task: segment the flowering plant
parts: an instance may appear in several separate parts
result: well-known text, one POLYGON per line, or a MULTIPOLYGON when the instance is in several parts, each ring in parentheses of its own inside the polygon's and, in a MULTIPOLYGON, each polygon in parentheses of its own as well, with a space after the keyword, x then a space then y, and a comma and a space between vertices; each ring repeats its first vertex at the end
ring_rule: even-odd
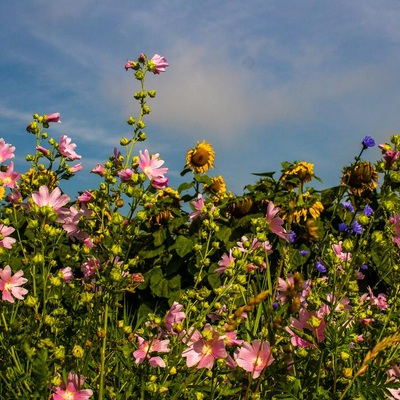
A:
POLYGON ((15 147, 0 138, 0 258, 0 316, 0 397, 7 399, 145 399, 312 399, 400 399, 399 347, 400 283, 399 273, 400 237, 400 136, 393 136, 389 143, 381 144, 382 158, 375 165, 362 159, 363 152, 376 145, 369 135, 361 141, 361 151, 352 164, 344 168, 342 180, 336 187, 318 191, 308 185, 315 177, 313 164, 303 161, 283 162, 280 177, 265 172, 238 197, 227 191, 223 176, 208 176, 216 158, 211 144, 203 140, 187 152, 182 176, 191 177, 176 189, 169 187, 168 170, 159 154, 146 150, 135 153, 135 143, 146 141, 145 118, 151 111, 149 103, 157 94, 144 86, 147 73, 159 74, 169 67, 166 58, 157 54, 149 60, 142 52, 136 60, 126 62, 125 69, 133 72, 142 89, 133 95, 139 104, 139 117, 126 120, 132 131, 131 138, 122 138, 107 161, 91 169, 100 181, 97 189, 84 188, 74 200, 60 189, 63 180, 72 179, 82 169, 76 143, 65 134, 58 140, 47 135, 52 123, 60 123, 60 114, 34 115, 26 130, 35 137, 35 152, 26 156, 31 165, 27 173, 14 172, 15 147))

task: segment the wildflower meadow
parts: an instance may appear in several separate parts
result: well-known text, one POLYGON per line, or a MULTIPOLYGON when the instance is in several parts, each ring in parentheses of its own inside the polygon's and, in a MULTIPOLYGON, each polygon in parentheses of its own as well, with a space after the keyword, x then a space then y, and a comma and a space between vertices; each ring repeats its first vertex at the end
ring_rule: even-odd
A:
POLYGON ((211 175, 216 156, 212 144, 201 139, 182 154, 182 181, 176 189, 169 186, 168 165, 151 149, 137 151, 135 144, 146 141, 146 120, 157 92, 146 87, 147 74, 161 75, 156 79, 168 79, 168 61, 157 53, 151 59, 142 53, 124 66, 139 90, 134 93, 138 114, 127 119, 132 135, 121 138, 105 163, 90 167, 97 188, 81 188, 75 199, 62 191, 59 184, 81 172, 81 157, 73 136, 51 137, 51 126, 61 121, 60 113, 34 114, 25 131, 33 151, 26 156, 27 171, 15 171, 13 160, 17 152, 9 137, 0 139, 0 349, 0 399, 106 400, 151 399, 299 399, 400 399, 400 135, 392 136, 387 143, 376 143, 372 137, 360 137, 360 148, 354 149, 355 157, 342 170, 342 177, 337 186, 321 190, 314 189, 314 165, 306 161, 284 161, 280 172, 260 173, 244 189, 240 197, 229 192, 223 177, 211 175), (363 160, 363 154, 378 145, 382 155, 375 163, 363 160))

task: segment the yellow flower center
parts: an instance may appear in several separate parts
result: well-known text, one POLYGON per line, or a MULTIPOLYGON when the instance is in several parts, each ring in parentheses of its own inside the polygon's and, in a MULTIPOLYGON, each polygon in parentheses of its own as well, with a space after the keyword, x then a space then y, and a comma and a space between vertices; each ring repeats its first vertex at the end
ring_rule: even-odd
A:
POLYGON ((66 390, 64 394, 62 396, 63 399, 68 400, 74 400, 74 393, 67 390, 66 390))

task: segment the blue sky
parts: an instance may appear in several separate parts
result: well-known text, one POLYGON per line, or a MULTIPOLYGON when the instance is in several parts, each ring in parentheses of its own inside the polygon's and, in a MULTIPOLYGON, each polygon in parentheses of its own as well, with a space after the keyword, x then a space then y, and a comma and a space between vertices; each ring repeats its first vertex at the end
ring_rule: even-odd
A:
MULTIPOLYGON (((150 104, 154 112, 146 119, 148 140, 136 150, 148 148, 151 153, 160 153, 170 170, 169 176, 174 187, 182 181, 179 174, 185 163, 185 152, 203 139, 212 142, 216 152, 215 168, 210 175, 224 175, 229 190, 241 195, 244 185, 257 181, 252 172, 280 171, 280 162, 299 160, 315 163, 315 171, 326 187, 338 184, 342 166, 351 162, 360 150, 360 143, 365 135, 371 135, 379 144, 400 131, 400 4, 397 0, 378 2, 374 0, 332 1, 207 0, 201 1, 177 0, 137 1, 73 0, 66 2, 50 0, 20 0, 13 2, 2 2, 0 6, 1 71, 0 102, 0 136, 17 147, 16 165, 20 172, 25 170, 24 156, 34 150, 34 137, 24 130, 33 113, 46 114, 60 111, 63 124, 53 124, 49 132, 57 138, 63 134, 73 137, 85 168, 75 179, 73 189, 80 190, 97 186, 98 178, 88 173, 99 162, 104 162, 122 137, 130 134, 126 119, 137 114, 137 106, 132 96, 139 86, 132 73, 124 70, 125 62, 143 52, 150 56, 159 53, 167 58, 170 66, 164 74, 147 77, 147 87, 157 90, 157 97, 150 104)), ((369 150, 372 161, 381 156, 377 147, 369 150)))

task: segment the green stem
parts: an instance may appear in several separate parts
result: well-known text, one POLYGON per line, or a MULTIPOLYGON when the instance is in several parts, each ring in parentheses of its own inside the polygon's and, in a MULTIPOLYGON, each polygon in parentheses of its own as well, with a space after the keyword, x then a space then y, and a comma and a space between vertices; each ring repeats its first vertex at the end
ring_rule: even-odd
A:
POLYGON ((103 325, 104 335, 102 340, 101 357, 100 373, 99 394, 99 400, 103 400, 104 398, 104 390, 105 368, 105 356, 107 345, 107 334, 108 312, 108 303, 105 304, 104 315, 104 320, 103 325))

